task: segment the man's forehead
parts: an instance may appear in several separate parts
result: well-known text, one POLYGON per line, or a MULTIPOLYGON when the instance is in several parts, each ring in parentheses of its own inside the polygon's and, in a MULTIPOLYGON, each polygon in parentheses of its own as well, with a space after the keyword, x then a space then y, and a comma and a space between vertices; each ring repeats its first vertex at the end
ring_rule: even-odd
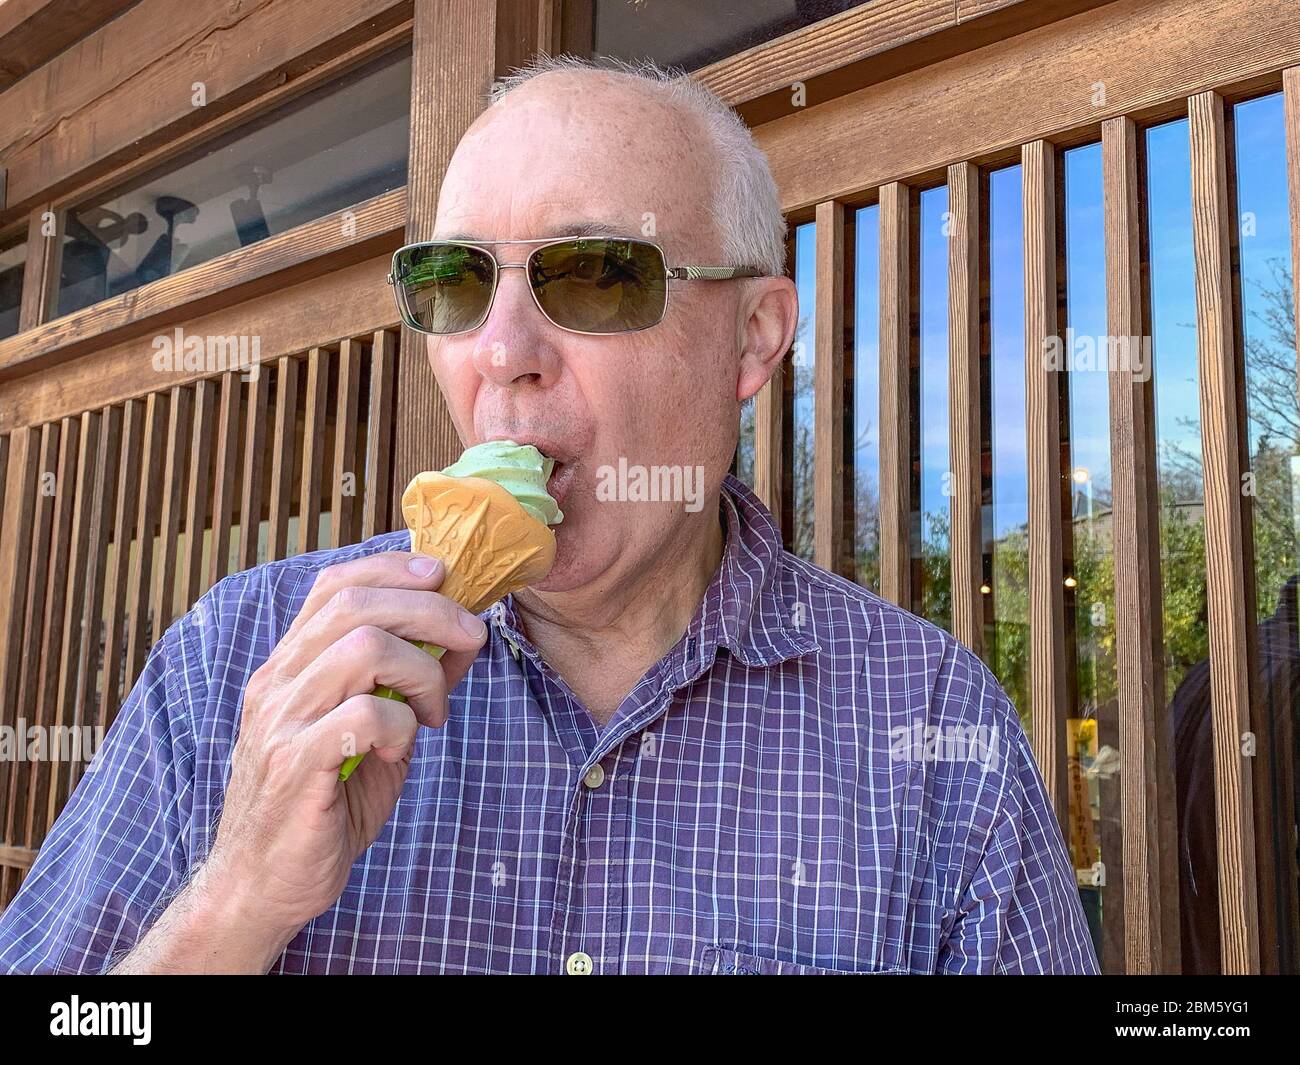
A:
POLYGON ((471 228, 453 229, 447 232, 438 231, 437 240, 459 240, 486 243, 497 241, 542 239, 570 236, 593 237, 625 237, 635 235, 636 231, 631 224, 614 221, 588 218, 561 220, 546 223, 537 228, 536 232, 501 235, 486 230, 478 231, 471 228))

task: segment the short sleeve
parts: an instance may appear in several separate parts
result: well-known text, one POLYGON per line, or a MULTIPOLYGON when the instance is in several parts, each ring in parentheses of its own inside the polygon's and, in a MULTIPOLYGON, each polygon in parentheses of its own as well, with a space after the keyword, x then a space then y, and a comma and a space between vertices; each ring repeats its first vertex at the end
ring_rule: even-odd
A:
POLYGON ((948 973, 1038 974, 1096 974, 1099 969, 1065 843, 1023 729, 1016 723, 1007 743, 1008 765, 999 779, 1002 791, 980 860, 961 899, 958 915, 940 955, 939 970, 948 973))
POLYGON ((185 843, 193 785, 194 748, 183 684, 185 651, 183 618, 169 629, 149 653, 144 668, 76 788, 51 829, 18 893, 0 916, 0 974, 102 973, 136 945, 184 882, 188 870, 185 843))

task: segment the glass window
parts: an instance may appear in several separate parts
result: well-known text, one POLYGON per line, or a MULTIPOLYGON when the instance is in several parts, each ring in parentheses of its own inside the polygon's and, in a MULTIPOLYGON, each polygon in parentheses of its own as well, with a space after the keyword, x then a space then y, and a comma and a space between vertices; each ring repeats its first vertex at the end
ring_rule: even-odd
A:
POLYGON ((1107 904, 1122 906, 1120 884, 1121 833, 1118 764, 1119 732, 1114 627, 1114 573, 1112 549, 1108 363, 1082 358, 1088 352, 1107 353, 1105 246, 1096 236, 1104 231, 1101 145, 1091 144, 1063 153, 1066 335, 1076 356, 1067 377, 1069 445, 1062 472, 1069 480, 1070 509, 1063 536, 1067 652, 1073 664, 1067 674, 1069 705, 1067 732, 1069 844, 1096 950, 1105 971, 1123 972, 1123 942, 1103 942, 1102 930, 1107 904))
POLYGON ((797 227, 795 233, 794 274, 799 305, 799 317, 789 372, 793 374, 793 397, 790 423, 791 439, 791 489, 793 496, 793 513, 790 552, 810 561, 813 557, 815 436, 814 431, 815 402, 814 397, 816 266, 816 224, 810 222, 797 227))
POLYGON ((991 668, 1015 705, 1027 733, 1031 731, 1029 684, 1028 499, 1025 369, 1025 290, 1021 167, 1016 165, 988 173, 989 354, 988 359, 988 399, 985 411, 990 458, 985 507, 982 511, 984 578, 980 591, 985 598, 986 654, 991 668))
POLYGON ((567 50, 608 55, 629 59, 652 58, 662 65, 693 70, 863 4, 867 0, 715 0, 707 5, 694 0, 596 0, 591 6, 591 23, 573 29, 576 39, 566 42, 567 50))
POLYGON ((1295 771, 1297 747, 1288 748, 1300 735, 1290 719, 1300 687, 1300 614, 1297 608, 1297 588, 1300 584, 1300 406, 1297 402, 1296 324, 1288 204, 1283 98, 1280 93, 1239 104, 1233 109, 1233 130, 1237 160, 1240 280, 1247 416, 1246 437, 1248 471, 1243 489, 1250 500, 1253 532, 1259 692, 1271 758, 1255 760, 1255 772, 1269 775, 1260 783, 1270 791, 1275 814, 1272 840, 1257 839, 1257 850, 1274 852, 1260 863, 1280 870, 1274 890, 1282 972, 1295 972, 1300 963, 1295 939, 1297 884, 1288 880, 1294 872, 1296 830, 1294 794, 1285 795, 1286 782, 1295 771))
POLYGON ((348 207, 406 183, 411 59, 408 52, 397 52, 374 61, 323 88, 291 102, 219 140, 122 188, 68 210, 57 309, 63 315, 348 207))
POLYGON ((848 458, 852 479, 852 504, 848 514, 853 526, 854 573, 856 582, 878 591, 880 574, 879 503, 879 207, 874 205, 856 210, 854 222, 855 261, 853 279, 854 341, 851 359, 852 446, 848 458))
POLYGON ((948 365, 948 240, 947 231, 948 191, 946 186, 922 192, 919 197, 920 254, 919 271, 920 366, 912 381, 912 436, 913 468, 911 539, 913 612, 945 628, 951 628, 950 500, 948 365))
POLYGON ((0 245, 0 338, 18 333, 26 250, 26 240, 0 245))
POLYGON ((1183 972, 1220 972, 1216 831, 1206 601, 1206 568, 1197 353, 1196 313, 1188 123, 1182 119, 1149 129, 1145 136, 1151 317, 1157 476, 1159 502, 1166 696, 1169 700, 1179 825, 1181 939, 1183 972))

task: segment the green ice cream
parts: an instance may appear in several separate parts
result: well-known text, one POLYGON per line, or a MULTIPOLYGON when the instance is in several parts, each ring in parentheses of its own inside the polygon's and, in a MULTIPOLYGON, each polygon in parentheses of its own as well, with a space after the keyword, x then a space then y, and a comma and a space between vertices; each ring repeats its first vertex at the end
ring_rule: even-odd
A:
POLYGON ((545 487, 554 467, 554 460, 542 456, 536 447, 505 440, 493 440, 468 448, 456 462, 441 471, 445 476, 481 478, 495 482, 508 490, 530 515, 547 525, 559 524, 564 516, 545 487))

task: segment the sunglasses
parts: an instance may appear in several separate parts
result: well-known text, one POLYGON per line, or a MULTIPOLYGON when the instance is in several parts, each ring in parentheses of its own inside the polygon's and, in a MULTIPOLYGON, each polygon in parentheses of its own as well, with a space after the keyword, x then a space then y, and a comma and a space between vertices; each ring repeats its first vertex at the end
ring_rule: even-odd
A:
POLYGON ((598 335, 628 333, 658 325, 666 313, 670 281, 719 280, 765 276, 761 269, 749 267, 667 266, 663 250, 653 242, 628 238, 566 237, 486 242, 494 244, 536 244, 524 263, 500 263, 489 249, 474 243, 455 240, 421 242, 404 246, 395 253, 388 283, 393 285, 401 318, 412 330, 435 335, 452 335, 477 329, 488 318, 502 269, 524 268, 536 306, 553 325, 570 332, 598 335))

